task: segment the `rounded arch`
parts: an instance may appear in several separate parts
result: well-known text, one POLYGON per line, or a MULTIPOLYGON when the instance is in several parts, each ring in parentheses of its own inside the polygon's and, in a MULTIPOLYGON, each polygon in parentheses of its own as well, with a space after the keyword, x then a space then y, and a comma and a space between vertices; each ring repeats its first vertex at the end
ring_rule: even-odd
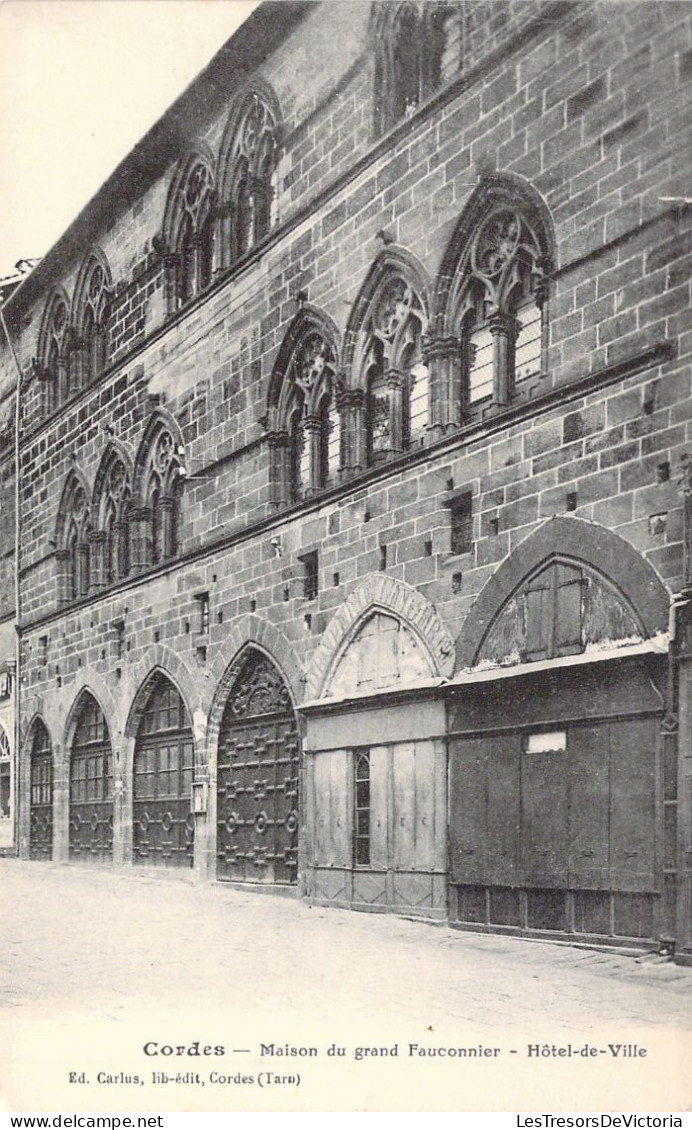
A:
MULTIPOLYGON (((283 339, 270 377, 267 400, 268 413, 279 417, 273 423, 278 426, 287 397, 286 387, 292 364, 300 346, 311 334, 318 334, 323 340, 331 353, 330 363, 333 371, 338 373, 340 365, 340 335, 335 322, 326 312, 309 304, 303 304, 290 323, 283 339)), ((312 389, 308 390, 308 398, 312 400, 319 391, 320 381, 316 381, 312 389)))
POLYGON ((350 383, 359 384, 360 375, 354 372, 354 362, 359 335, 365 323, 372 304, 384 282, 391 274, 403 276, 416 293, 422 305, 427 320, 429 309, 431 285, 429 275, 423 264, 413 253, 402 247, 389 245, 380 252, 371 265, 351 309, 344 337, 342 356, 343 367, 350 383))
POLYGON ((310 662, 307 673, 306 698, 311 699, 319 698, 327 687, 345 651, 367 619, 375 612, 380 611, 397 619, 410 631, 422 646, 436 677, 444 677, 452 674, 454 663, 454 642, 446 626, 431 603, 414 588, 395 578, 381 574, 371 574, 362 581, 332 618, 310 662))
POLYGON ((431 322, 435 334, 442 336, 454 333, 454 302, 455 286, 469 249, 485 218, 493 208, 502 205, 516 209, 526 216, 535 231, 541 247, 544 275, 550 274, 556 264, 556 242, 552 217, 546 201, 528 180, 516 174, 494 172, 483 177, 472 193, 460 216, 444 254, 435 285, 431 322))
POLYGON ((496 616, 515 591, 529 575, 554 558, 565 558, 590 566, 622 594, 639 619, 648 638, 666 630, 668 625, 669 593, 654 567, 623 538, 602 526, 584 519, 554 516, 527 537, 504 561, 479 594, 467 616, 456 644, 456 668, 467 668, 472 666, 496 616))
POLYGON ((284 126, 279 100, 272 86, 266 80, 255 78, 252 82, 245 85, 234 96, 222 138, 218 159, 217 172, 217 180, 219 199, 225 202, 229 199, 233 191, 235 174, 233 159, 238 135, 248 110, 254 99, 259 99, 267 106, 275 126, 275 139, 278 147, 282 142, 284 126))
POLYGON ((217 653, 209 673, 209 681, 213 690, 213 696, 209 706, 207 728, 207 743, 209 750, 215 750, 222 717, 226 702, 244 654, 250 647, 258 650, 274 665, 286 684, 295 710, 302 697, 302 670, 295 657, 295 648, 278 628, 269 621, 248 613, 229 623, 225 640, 217 653))

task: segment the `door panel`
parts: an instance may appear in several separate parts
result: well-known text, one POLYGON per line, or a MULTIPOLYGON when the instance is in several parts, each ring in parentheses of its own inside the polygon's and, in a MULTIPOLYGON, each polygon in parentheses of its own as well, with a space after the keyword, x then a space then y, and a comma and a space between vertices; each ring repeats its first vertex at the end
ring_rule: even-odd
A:
POLYGON ((535 753, 523 752, 522 759, 521 787, 522 827, 521 832, 522 854, 521 873, 523 882, 529 886, 555 888, 565 886, 567 879, 567 831, 568 825, 567 802, 567 753, 558 751, 535 753))
POLYGON ((609 816, 610 798, 609 741, 608 726, 603 725, 571 726, 568 739, 569 781, 570 796, 569 805, 569 886, 595 890, 607 890, 610 882, 609 865, 609 816))
POLYGON ((389 845, 389 748, 384 746, 370 748, 370 866, 374 869, 384 869, 388 868, 389 845))
POLYGON ((481 738, 451 740, 450 749, 451 772, 450 777, 450 865, 452 881, 467 885, 487 882, 486 844, 487 838, 487 743, 481 738))
POLYGON ((144 710, 136 738, 133 768, 133 862, 152 866, 181 867, 193 865, 194 817, 191 811, 191 787, 194 775, 194 746, 189 716, 179 692, 167 678, 161 676, 156 680, 144 710))
POLYGON ((520 780, 521 750, 519 734, 493 735, 488 741, 489 751, 487 761, 487 802, 486 873, 488 883, 514 887, 520 880, 521 791, 520 780))
MULTIPOLYGON (((219 878, 235 879, 248 882, 290 884, 297 881, 300 750, 298 731, 287 688, 273 664, 261 653, 251 650, 241 663, 226 706, 220 727, 217 786, 217 871, 219 878)), ((331 851, 329 844, 323 844, 324 850, 331 851)))
POLYGON ((654 719, 635 719, 611 723, 610 732, 611 779, 611 834, 610 838, 611 882, 613 888, 622 891, 651 891, 656 889, 655 860, 655 791, 656 729, 654 719))
POLYGON ((315 864, 319 866, 350 867, 349 775, 349 755, 344 749, 318 753, 313 760, 315 809, 314 819, 315 837, 315 864))

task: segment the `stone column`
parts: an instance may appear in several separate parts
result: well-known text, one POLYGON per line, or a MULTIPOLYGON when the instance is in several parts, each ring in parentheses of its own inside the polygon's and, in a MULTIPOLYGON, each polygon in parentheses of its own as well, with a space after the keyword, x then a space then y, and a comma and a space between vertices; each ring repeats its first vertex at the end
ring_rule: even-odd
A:
POLYGON ((88 534, 78 542, 76 552, 76 595, 79 597, 87 595, 90 585, 90 575, 89 571, 90 557, 89 542, 85 539, 89 536, 88 534))
POLYGON ((493 405, 497 407, 507 406, 511 401, 513 389, 512 354, 516 332, 516 320, 509 315, 497 312, 489 318, 489 328, 493 338, 493 364, 494 380, 493 405))
POLYGON ((130 513, 130 526, 132 537, 132 567, 135 571, 145 569, 151 561, 152 553, 151 541, 152 537, 152 519, 151 508, 147 506, 133 507, 130 513))
POLYGON ((70 561, 70 551, 62 548, 55 551, 56 567, 56 577, 57 583, 58 605, 63 606, 70 600, 71 595, 68 591, 68 584, 70 561))
POLYGON ((89 571, 91 587, 97 589, 103 588, 108 582, 108 534, 104 531, 90 531, 88 535, 90 566, 89 571))
POLYGON ((288 434, 284 431, 274 431, 268 433, 267 438, 270 454, 269 487, 270 503, 277 508, 287 505, 290 500, 290 451, 288 434))
POLYGON ((440 438, 459 427, 463 418, 461 363, 461 346, 458 338, 454 336, 428 337, 424 344, 423 359, 429 370, 430 404, 428 431, 431 441, 440 438))
POLYGON ((112 559, 112 580, 120 580, 129 573, 129 522, 125 519, 118 519, 113 526, 112 559))
POLYGON ((179 291, 178 278, 179 256, 171 252, 166 252, 163 257, 164 271, 164 284, 166 307, 168 313, 171 314, 177 310, 179 305, 179 291))
POLYGON ((162 495, 159 500, 159 504, 161 528, 161 560, 167 560, 175 556, 176 550, 175 540, 176 536, 175 524, 175 499, 169 495, 162 495))
POLYGON ((321 485, 321 445, 322 421, 318 415, 310 414, 304 418, 302 429, 303 443, 309 445, 309 481, 303 484, 303 496, 308 497, 316 491, 321 485))
POLYGON ((53 746, 53 860, 57 862, 65 862, 69 857, 69 792, 70 758, 68 750, 63 750, 56 742, 53 746))
POLYGON ((365 397, 364 390, 360 388, 348 388, 341 381, 337 388, 336 403, 341 419, 341 471, 343 478, 357 473, 366 466, 366 436, 364 414, 364 405, 365 397))
POLYGON ((390 440, 388 454, 396 455, 402 452, 404 448, 404 386, 407 378, 405 374, 396 369, 388 369, 385 375, 389 398, 390 440))

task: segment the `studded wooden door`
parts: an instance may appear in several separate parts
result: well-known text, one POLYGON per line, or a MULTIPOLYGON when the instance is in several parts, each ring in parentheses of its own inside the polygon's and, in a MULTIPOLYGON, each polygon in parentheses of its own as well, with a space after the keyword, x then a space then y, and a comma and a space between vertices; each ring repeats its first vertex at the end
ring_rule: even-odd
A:
POLYGON ((133 773, 133 862, 152 866, 184 867, 193 865, 194 819, 191 810, 191 789, 194 773, 194 748, 192 730, 186 708, 176 688, 163 676, 156 681, 142 716, 136 740, 133 773))
POLYGON ((221 721, 218 760, 218 786, 217 871, 219 879, 233 879, 257 883, 293 884, 297 878, 299 766, 300 747, 296 722, 287 688, 275 667, 259 652, 251 651, 241 662, 221 721))
POLYGON ((52 859, 53 827, 53 777, 52 754, 49 735, 43 723, 39 722, 36 727, 32 747, 30 777, 30 859, 52 859))
POLYGON ((112 860, 113 840, 113 788, 112 753, 107 726, 102 712, 94 699, 89 695, 83 705, 76 728, 72 749, 70 773, 69 857, 89 862, 106 862, 112 860))

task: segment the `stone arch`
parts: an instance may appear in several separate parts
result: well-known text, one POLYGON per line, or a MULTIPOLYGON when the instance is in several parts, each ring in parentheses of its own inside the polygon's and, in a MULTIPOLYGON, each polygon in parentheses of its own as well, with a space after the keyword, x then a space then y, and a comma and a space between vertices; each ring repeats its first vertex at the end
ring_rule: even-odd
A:
POLYGON ((504 561, 483 588, 467 616, 456 644, 456 668, 466 668, 472 666, 497 613, 529 574, 556 557, 563 557, 589 566, 612 584, 625 598, 641 623, 644 635, 648 638, 666 630, 668 625, 669 595, 664 583, 652 565, 623 538, 602 526, 584 519, 561 516, 554 516, 528 536, 504 561))
POLYGON ((269 382, 267 398, 267 409, 270 417, 269 427, 282 427, 281 407, 285 399, 284 387, 294 354, 301 341, 309 334, 315 332, 320 334, 329 346, 334 356, 334 368, 338 372, 340 368, 340 335, 336 324, 328 314, 319 308, 306 303, 298 311, 290 323, 281 343, 269 382))
POLYGON ((209 704, 207 731, 207 747, 210 752, 216 749, 220 724, 227 698, 234 680, 237 666, 242 654, 251 647, 263 653, 280 673, 288 689, 295 709, 302 697, 302 670, 295 657, 295 648, 278 628, 269 621, 248 613, 229 623, 225 641, 219 649, 209 672, 208 679, 214 694, 209 704))
POLYGON ((219 152, 217 171, 218 196, 221 201, 226 201, 231 194, 234 176, 233 159, 235 144, 238 132, 242 125, 248 106, 254 97, 261 99, 268 107, 276 126, 276 138, 277 146, 281 145, 284 127, 280 104, 275 91, 267 81, 260 78, 254 78, 252 82, 247 84, 235 94, 223 135, 219 152))
POLYGON ((430 297, 431 289, 430 276, 422 263, 413 253, 402 247, 389 245, 380 252, 371 265, 350 312, 343 344, 342 359, 346 380, 351 385, 358 384, 359 375, 352 372, 359 334, 367 316, 371 304, 381 285, 390 273, 402 274, 418 294, 427 317, 430 307, 430 297))
POLYGON ((179 160, 174 168, 167 197, 161 232, 163 241, 167 250, 173 250, 176 240, 180 209, 180 197, 188 176, 195 165, 200 164, 206 168, 211 178, 212 186, 215 181, 215 158, 211 149, 205 142, 200 142, 184 154, 179 160))
POLYGON ((87 695, 94 699, 100 709, 106 724, 115 762, 119 761, 115 743, 116 732, 113 727, 117 716, 117 707, 110 691, 102 677, 95 671, 82 671, 72 687, 74 695, 61 727, 62 745, 69 757, 80 714, 87 695))
POLYGON ((35 734, 35 728, 39 723, 43 725, 48 733, 51 745, 51 749, 55 750, 55 744, 51 730, 41 709, 37 708, 22 728, 20 736, 20 746, 23 759, 30 757, 35 734))
POLYGON ((142 714, 156 678, 161 675, 170 680, 181 696, 191 721, 195 743, 196 756, 200 755, 206 727, 204 704, 195 678, 185 662, 171 649, 160 643, 152 646, 133 672, 132 682, 137 688, 122 727, 122 732, 130 747, 129 754, 134 751, 134 743, 142 714))
POLYGON ((73 466, 69 472, 61 490, 60 499, 57 509, 57 515, 54 530, 54 540, 57 548, 62 550, 66 530, 66 526, 71 516, 71 506, 74 495, 77 490, 83 490, 87 503, 88 513, 86 517, 87 522, 91 525, 91 501, 93 492, 83 471, 78 466, 73 466))
POLYGON ((462 261, 483 220, 492 207, 501 203, 514 207, 526 215, 536 229, 544 255, 544 275, 549 275, 556 265, 556 242, 552 217, 547 204, 530 182, 516 174, 494 172, 483 177, 472 193, 460 216, 444 254, 435 285, 431 316, 431 328, 436 335, 443 336, 455 333, 454 310, 455 281, 462 261))
POLYGON ((431 603, 415 589, 404 582, 383 574, 375 573, 365 578, 353 592, 331 620, 310 662, 307 674, 306 698, 311 699, 320 697, 328 684, 342 656, 360 628, 373 612, 381 611, 394 617, 406 626, 422 645, 437 677, 445 677, 452 674, 454 663, 454 642, 447 628, 431 603))
POLYGON ((64 286, 55 285, 52 289, 45 303, 43 315, 41 321, 37 345, 37 351, 39 364, 45 367, 47 363, 51 336, 53 315, 57 306, 64 306, 68 318, 68 322, 65 327, 67 331, 71 306, 70 300, 64 286))
POLYGON ((133 497, 137 505, 143 505, 145 501, 144 493, 146 489, 146 476, 150 451, 159 431, 168 430, 173 438, 176 449, 176 458, 178 465, 183 457, 184 443, 180 427, 174 416, 164 408, 157 408, 151 414, 148 419, 138 447, 134 465, 133 480, 133 497))
POLYGON ((132 456, 123 443, 116 439, 110 438, 101 458, 95 478, 92 496, 92 504, 95 516, 98 512, 98 508, 107 476, 113 462, 117 460, 122 463, 126 471, 129 486, 131 487, 133 481, 134 471, 132 456))

